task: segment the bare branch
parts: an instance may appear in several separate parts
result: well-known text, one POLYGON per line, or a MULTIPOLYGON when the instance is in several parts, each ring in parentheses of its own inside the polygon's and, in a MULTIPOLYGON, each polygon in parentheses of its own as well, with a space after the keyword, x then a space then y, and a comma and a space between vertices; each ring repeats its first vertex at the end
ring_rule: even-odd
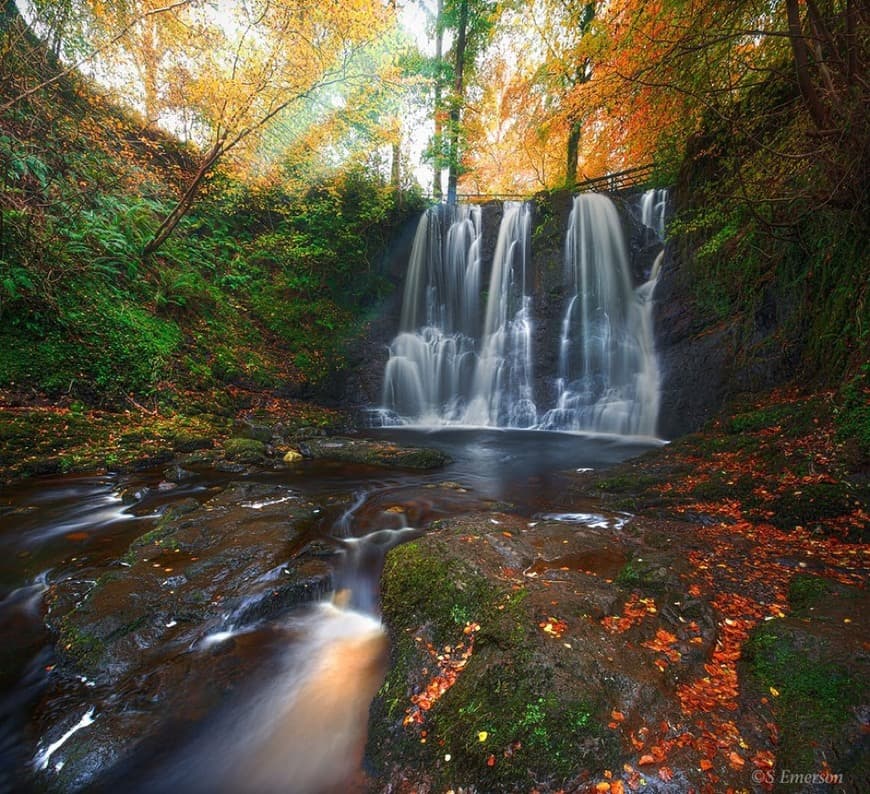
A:
POLYGON ((109 49, 123 39, 137 25, 146 18, 171 11, 190 4, 193 0, 178 0, 165 6, 147 11, 129 23, 107 42, 67 68, 59 72, 50 78, 36 85, 0 106, 0 113, 4 112, 20 101, 67 76, 109 49))

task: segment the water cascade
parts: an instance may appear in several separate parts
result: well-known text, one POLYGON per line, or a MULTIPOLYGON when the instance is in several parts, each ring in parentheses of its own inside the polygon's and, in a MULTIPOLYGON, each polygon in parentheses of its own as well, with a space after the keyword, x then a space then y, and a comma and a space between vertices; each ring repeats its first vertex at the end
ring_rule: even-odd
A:
MULTIPOLYGON (((634 287, 619 213, 609 198, 594 193, 575 197, 566 235, 560 328, 535 334, 530 204, 506 202, 491 268, 485 311, 481 318, 481 217, 479 207, 431 208, 421 219, 410 260, 399 333, 393 341, 385 371, 381 424, 459 425, 610 433, 654 436, 658 410, 659 375, 654 348, 651 311, 658 266, 645 284, 634 287), (534 361, 547 358, 540 345, 557 344, 552 360, 558 360, 557 372, 535 372, 534 361)), ((652 190, 642 197, 642 215, 657 235, 664 232, 664 195, 652 190)))
POLYGON ((660 241, 664 241, 665 231, 665 223, 668 193, 667 188, 654 188, 646 191, 642 194, 640 203, 641 217, 641 223, 646 227, 652 230, 660 241))
POLYGON ((651 298, 657 274, 636 290, 632 286, 629 263, 619 214, 611 201, 603 195, 588 193, 575 197, 566 238, 565 259, 565 278, 571 294, 564 312, 559 343, 556 405, 543 416, 541 426, 552 429, 594 431, 632 435, 654 435, 658 408, 659 380, 652 335, 651 298))
POLYGON ((442 423, 460 420, 464 409, 463 396, 468 394, 474 374, 475 354, 475 337, 479 328, 480 254, 481 213, 479 207, 447 206, 430 208, 422 217, 414 240, 404 295, 399 335, 392 342, 384 380, 385 423, 395 423, 395 417, 405 417, 421 423, 442 423))
POLYGON ((480 354, 476 364, 470 402, 463 418, 465 424, 525 428, 534 426, 537 421, 537 412, 533 397, 533 388, 531 299, 527 288, 526 275, 529 253, 531 214, 529 205, 510 201, 506 205, 498 236, 489 286, 487 306, 480 354))

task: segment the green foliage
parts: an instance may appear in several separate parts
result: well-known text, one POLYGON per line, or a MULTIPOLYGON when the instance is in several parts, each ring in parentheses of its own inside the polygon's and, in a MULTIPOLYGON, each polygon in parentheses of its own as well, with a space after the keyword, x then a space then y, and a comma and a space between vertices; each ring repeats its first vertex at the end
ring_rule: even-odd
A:
POLYGON ((833 382, 863 362, 868 322, 866 274, 870 268, 867 244, 870 197, 852 146, 858 145, 853 138, 812 140, 793 85, 774 75, 748 93, 730 109, 728 119, 712 114, 705 120, 703 130, 689 141, 677 183, 679 212, 668 231, 684 265, 681 271, 701 313, 712 322, 727 320, 739 330, 742 353, 747 359, 768 354, 803 363, 805 376, 817 382, 833 382))
POLYGON ((834 416, 838 438, 842 440, 853 440, 857 444, 861 454, 866 457, 870 456, 870 363, 865 363, 854 377, 848 380, 840 390, 840 404, 836 410, 834 416))
POLYGON ((397 225, 420 207, 412 201, 398 209, 395 192, 362 166, 356 166, 295 196, 278 187, 253 189, 218 173, 209 177, 200 202, 153 259, 144 261, 141 252, 171 205, 179 183, 185 182, 185 154, 178 144, 138 129, 134 123, 78 86, 62 82, 29 99, 29 132, 24 134, 18 104, 0 122, 0 319, 0 384, 103 403, 117 403, 131 394, 169 399, 171 390, 210 387, 234 381, 271 388, 294 380, 306 387, 322 384, 343 364, 342 350, 370 306, 385 292, 382 255, 397 225))

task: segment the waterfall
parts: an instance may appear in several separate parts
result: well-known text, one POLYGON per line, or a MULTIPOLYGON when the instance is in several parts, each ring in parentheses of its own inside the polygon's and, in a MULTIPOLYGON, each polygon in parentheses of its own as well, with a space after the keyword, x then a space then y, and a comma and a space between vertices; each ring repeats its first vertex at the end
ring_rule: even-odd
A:
POLYGON ((628 259, 620 217, 613 203, 603 195, 587 193, 575 197, 569 221, 565 250, 565 282, 570 295, 563 317, 559 341, 555 407, 546 412, 541 421, 543 428, 563 430, 581 430, 634 435, 654 435, 657 413, 659 380, 652 335, 651 302, 657 271, 650 280, 635 290, 632 285, 628 259))
POLYGON ((533 397, 533 388, 531 299, 526 282, 530 237, 531 213, 529 205, 508 201, 499 230, 489 287, 481 350, 475 369, 470 402, 463 418, 465 424, 527 428, 536 425, 537 411, 533 397))
POLYGON ((480 207, 452 206, 431 207, 421 218, 412 248, 404 294, 399 335, 391 342, 383 389, 384 423, 393 424, 405 419, 426 424, 438 424, 460 420, 465 408, 465 396, 469 391, 476 361, 475 340, 479 328, 480 278, 479 254, 481 226, 480 207))
POLYGON ((640 204, 641 222, 644 226, 652 230, 660 241, 664 241, 665 233, 665 223, 668 193, 666 188, 654 188, 645 191, 641 196, 640 204))
MULTIPOLYGON (((421 218, 410 259, 399 332, 390 346, 379 415, 381 424, 460 425, 654 435, 658 409, 659 376, 652 333, 652 296, 659 270, 656 265, 647 283, 633 286, 620 216, 611 200, 599 194, 585 194, 575 197, 565 241, 563 289, 565 296, 558 332, 534 334, 531 246, 531 204, 506 202, 498 234, 488 286, 485 310, 481 316, 481 215, 479 207, 433 207, 421 218), (557 340, 557 373, 550 373, 551 400, 545 401, 541 384, 547 373, 534 373, 546 338, 557 340)), ((663 229, 664 210, 656 210, 653 200, 650 218, 663 229)))

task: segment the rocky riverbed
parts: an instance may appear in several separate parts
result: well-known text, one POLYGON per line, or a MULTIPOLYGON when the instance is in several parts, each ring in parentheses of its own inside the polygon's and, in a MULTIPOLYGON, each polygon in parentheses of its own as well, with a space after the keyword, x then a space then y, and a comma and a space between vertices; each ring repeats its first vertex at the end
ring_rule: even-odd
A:
MULTIPOLYGON (((866 459, 851 440, 837 437, 830 422, 830 397, 781 393, 708 426, 704 432, 603 470, 580 466, 530 473, 508 454, 487 452, 487 467, 510 461, 522 479, 489 493, 474 467, 414 469, 421 461, 443 467, 453 452, 334 432, 340 428, 287 433, 260 418, 236 424, 234 434, 175 454, 148 487, 118 492, 131 510, 162 493, 170 505, 141 532, 130 528, 127 541, 114 540, 99 562, 89 546, 57 567, 40 592, 51 650, 22 741, 24 763, 35 769, 34 790, 72 791, 137 753, 152 770, 163 761, 146 737, 162 737, 174 749, 257 682, 271 680, 280 649, 305 647, 299 616, 330 593, 349 548, 340 538, 382 534, 360 587, 372 586, 390 636, 391 666, 370 711, 365 772, 355 783, 366 791, 636 791, 814 790, 812 779, 844 791, 862 791, 868 780, 867 728, 866 459)), ((88 544, 73 531, 69 544, 88 544)))

